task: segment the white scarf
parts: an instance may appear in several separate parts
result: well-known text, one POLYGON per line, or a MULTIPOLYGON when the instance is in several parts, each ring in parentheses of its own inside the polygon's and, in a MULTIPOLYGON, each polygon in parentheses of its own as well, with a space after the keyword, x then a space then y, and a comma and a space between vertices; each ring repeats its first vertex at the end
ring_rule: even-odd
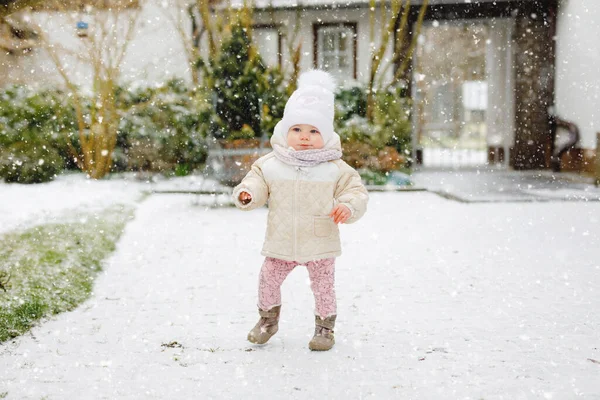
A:
POLYGON ((324 149, 304 150, 298 151, 291 148, 286 148, 277 144, 273 144, 273 150, 276 157, 283 162, 289 165, 307 167, 311 167, 327 161, 340 159, 342 155, 341 151, 334 149, 324 149))

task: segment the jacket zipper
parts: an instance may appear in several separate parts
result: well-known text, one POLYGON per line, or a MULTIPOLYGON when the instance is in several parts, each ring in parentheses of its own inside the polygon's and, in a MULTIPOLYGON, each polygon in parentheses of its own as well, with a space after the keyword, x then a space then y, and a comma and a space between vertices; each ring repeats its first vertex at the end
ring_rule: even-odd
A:
POLYGON ((297 257, 297 222, 296 211, 297 203, 298 187, 300 172, 300 168, 296 166, 296 175, 294 191, 293 202, 293 257, 295 261, 297 257))

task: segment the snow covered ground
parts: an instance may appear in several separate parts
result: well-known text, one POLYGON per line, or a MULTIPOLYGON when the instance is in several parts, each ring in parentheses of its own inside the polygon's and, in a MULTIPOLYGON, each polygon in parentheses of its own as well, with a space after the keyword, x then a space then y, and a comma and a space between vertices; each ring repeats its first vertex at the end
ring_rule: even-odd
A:
POLYGON ((488 166, 475 169, 458 169, 453 171, 428 169, 417 170, 411 175, 411 179, 416 187, 421 187, 464 202, 494 202, 549 201, 600 201, 600 188, 593 185, 593 178, 571 173, 554 173, 550 171, 515 171, 504 169, 495 169, 488 166))
POLYGON ((47 222, 62 222, 76 211, 85 211, 93 212, 101 210, 113 204, 133 204, 141 198, 143 190, 148 190, 148 184, 139 181, 122 179, 97 181, 88 179, 82 173, 60 175, 55 181, 43 184, 27 185, 7 184, 0 181, 0 234, 9 231, 47 222))
POLYGON ((30 334, 0 346, 0 394, 9 399, 289 398, 512 399, 600 399, 600 257, 600 202, 486 203, 463 204, 424 192, 373 193, 367 215, 359 223, 341 227, 344 252, 337 265, 338 321, 335 348, 325 353, 309 352, 307 345, 313 332, 312 297, 305 268, 293 272, 284 284, 281 331, 263 348, 246 342, 246 333, 258 319, 255 307, 258 273, 262 259, 259 252, 264 232, 267 209, 246 213, 230 208, 212 208, 196 205, 195 195, 154 194, 141 203, 101 276, 97 279, 93 297, 73 312, 61 314, 33 329, 30 334))
POLYGON ((13 230, 25 228, 34 225, 51 222, 62 222, 79 213, 84 212, 94 213, 104 209, 114 204, 123 204, 136 205, 143 197, 144 193, 176 191, 224 191, 228 190, 216 182, 201 175, 192 175, 184 177, 167 179, 159 176, 146 179, 130 174, 109 180, 95 180, 87 179, 83 173, 72 173, 59 176, 56 180, 48 183, 31 185, 7 184, 0 181, 0 234, 13 230))

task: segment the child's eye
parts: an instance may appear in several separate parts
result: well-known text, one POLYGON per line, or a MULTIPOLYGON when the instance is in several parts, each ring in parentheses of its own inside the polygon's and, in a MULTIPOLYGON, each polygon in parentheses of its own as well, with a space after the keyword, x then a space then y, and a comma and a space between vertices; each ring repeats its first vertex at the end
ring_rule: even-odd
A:
POLYGON ((295 127, 291 129, 295 132, 299 132, 300 130, 300 128, 299 127, 295 127))
POLYGON ((314 129, 310 131, 310 133, 315 134, 319 134, 319 131, 318 130, 314 130, 314 129))

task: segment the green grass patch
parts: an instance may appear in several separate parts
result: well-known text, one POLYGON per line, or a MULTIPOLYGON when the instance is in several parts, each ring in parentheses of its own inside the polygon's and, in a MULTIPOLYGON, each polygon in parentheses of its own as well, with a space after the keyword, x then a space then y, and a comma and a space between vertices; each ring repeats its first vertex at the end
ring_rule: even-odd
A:
POLYGON ((101 263, 115 248, 116 243, 122 233, 127 222, 133 215, 133 206, 114 206, 96 214, 88 215, 77 215, 72 222, 42 225, 19 232, 13 232, 0 236, 0 343, 24 333, 39 319, 73 309, 89 297, 92 290, 94 279, 102 267, 101 263))

